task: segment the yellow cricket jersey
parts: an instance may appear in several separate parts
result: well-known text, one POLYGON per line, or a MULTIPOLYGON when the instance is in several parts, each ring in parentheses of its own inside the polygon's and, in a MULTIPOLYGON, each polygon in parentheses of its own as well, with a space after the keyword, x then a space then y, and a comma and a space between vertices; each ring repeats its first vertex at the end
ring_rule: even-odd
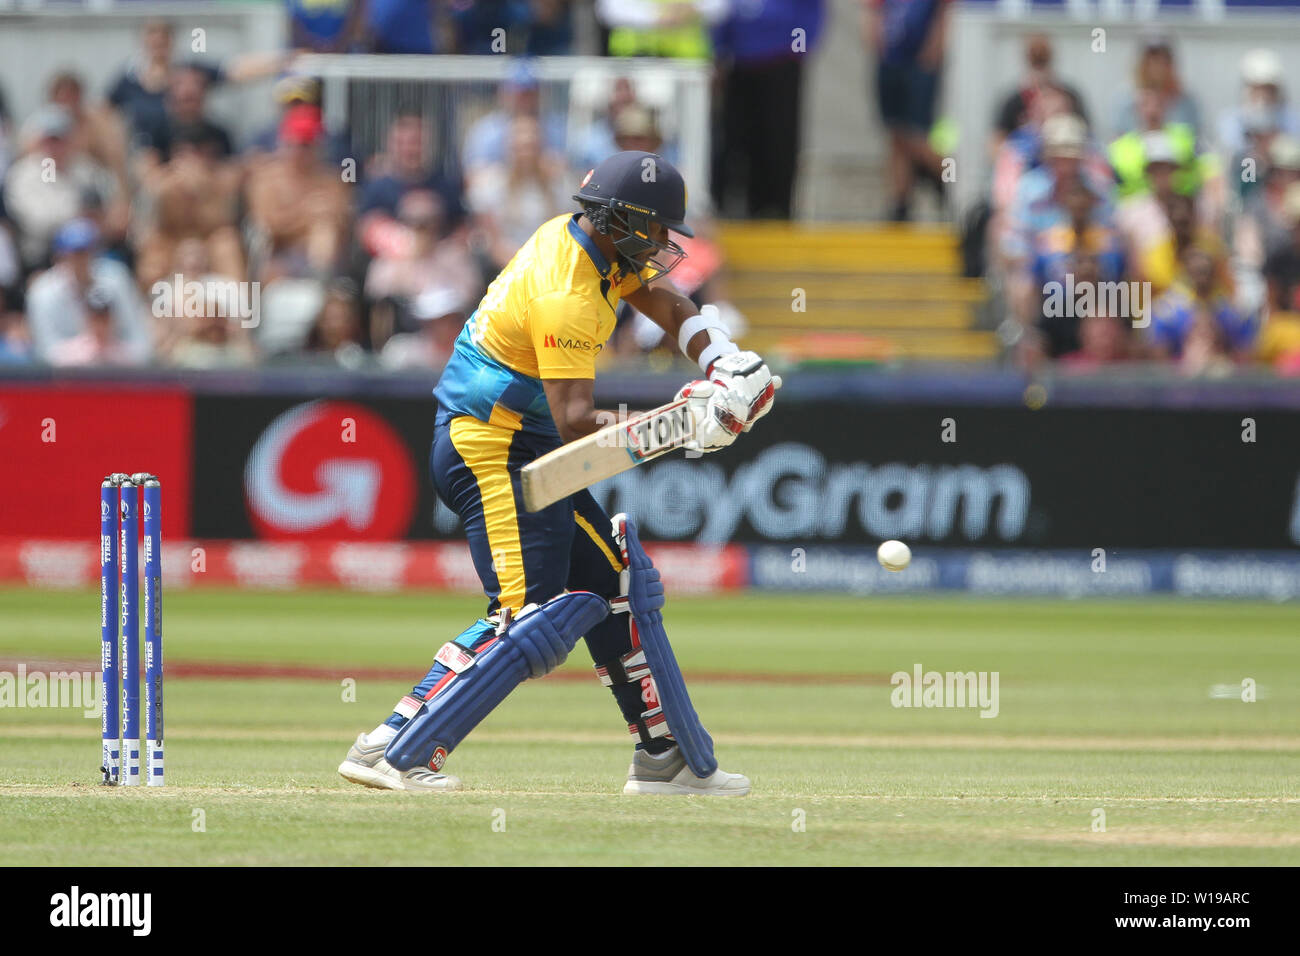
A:
POLYGON ((624 292, 633 292, 655 274, 650 266, 642 270, 640 280, 622 272, 622 266, 611 264, 578 225, 578 214, 564 214, 544 223, 515 255, 490 286, 461 333, 434 393, 440 405, 440 416, 468 416, 512 429, 556 434, 541 382, 547 378, 595 378, 595 362, 615 327, 615 310, 624 292))

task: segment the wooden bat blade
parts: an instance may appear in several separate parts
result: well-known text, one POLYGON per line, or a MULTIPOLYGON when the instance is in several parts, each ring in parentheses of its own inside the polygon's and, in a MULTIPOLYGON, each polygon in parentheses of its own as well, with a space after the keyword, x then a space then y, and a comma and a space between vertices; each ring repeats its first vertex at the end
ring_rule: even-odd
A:
POLYGON ((684 398, 604 428, 552 451, 525 466, 521 471, 521 485, 526 511, 536 511, 590 486, 687 444, 695 438, 694 419, 684 398))

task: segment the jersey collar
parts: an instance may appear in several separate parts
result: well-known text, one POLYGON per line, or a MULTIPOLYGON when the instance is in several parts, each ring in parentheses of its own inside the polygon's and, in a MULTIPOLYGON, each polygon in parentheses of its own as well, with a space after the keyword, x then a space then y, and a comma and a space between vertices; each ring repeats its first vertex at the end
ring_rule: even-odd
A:
POLYGON ((566 225, 572 238, 586 251, 602 278, 608 278, 611 268, 611 264, 597 246, 591 237, 584 232, 578 224, 579 213, 574 213, 566 225))

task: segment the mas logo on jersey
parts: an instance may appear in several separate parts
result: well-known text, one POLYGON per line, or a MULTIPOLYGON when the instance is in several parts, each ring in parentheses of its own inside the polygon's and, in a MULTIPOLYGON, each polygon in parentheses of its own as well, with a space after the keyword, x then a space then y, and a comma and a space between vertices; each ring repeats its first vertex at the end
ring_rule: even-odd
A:
POLYGON ((544 335, 543 348, 555 348, 593 352, 597 354, 603 349, 603 343, 594 343, 590 341, 551 335, 544 335))
POLYGON ((264 430, 252 448, 243 474, 249 518, 260 536, 268 538, 327 538, 339 540, 389 540, 405 537, 415 509, 417 493, 415 471, 405 444, 390 424, 365 406, 348 402, 322 401, 297 405, 280 414, 264 430))

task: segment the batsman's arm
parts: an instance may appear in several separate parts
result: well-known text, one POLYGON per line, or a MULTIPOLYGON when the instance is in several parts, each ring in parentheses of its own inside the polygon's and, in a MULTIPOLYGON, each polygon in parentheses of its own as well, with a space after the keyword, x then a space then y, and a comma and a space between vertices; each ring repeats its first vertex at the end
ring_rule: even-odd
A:
POLYGON ((671 335, 675 336, 683 353, 695 360, 711 383, 722 386, 722 393, 699 394, 710 406, 709 417, 722 419, 737 418, 743 423, 743 430, 748 431, 756 420, 770 411, 775 391, 781 384, 780 376, 773 376, 761 358, 753 351, 743 351, 731 340, 715 306, 708 304, 697 310, 692 302, 665 284, 652 282, 625 296, 626 300, 671 335), (713 409, 712 405, 728 405, 727 410, 713 409))
POLYGON ((715 323, 712 333, 692 301, 665 284, 653 282, 623 296, 628 303, 648 317, 677 341, 685 354, 694 361, 707 373, 707 367, 701 360, 702 354, 709 350, 709 363, 725 352, 711 347, 719 339, 727 340, 731 352, 738 348, 730 343, 720 322, 715 323), (689 335, 686 341, 682 342, 682 328, 688 328, 689 335), (690 332, 692 319, 698 329, 690 332))
POLYGON ((599 427, 596 417, 598 413, 594 406, 594 379, 543 379, 542 383, 553 418, 562 441, 566 443, 591 433, 599 427))
POLYGON ((566 444, 596 431, 615 422, 637 416, 640 412, 628 413, 625 409, 620 413, 595 409, 593 391, 594 379, 543 379, 542 383, 552 415, 562 440, 566 444))

